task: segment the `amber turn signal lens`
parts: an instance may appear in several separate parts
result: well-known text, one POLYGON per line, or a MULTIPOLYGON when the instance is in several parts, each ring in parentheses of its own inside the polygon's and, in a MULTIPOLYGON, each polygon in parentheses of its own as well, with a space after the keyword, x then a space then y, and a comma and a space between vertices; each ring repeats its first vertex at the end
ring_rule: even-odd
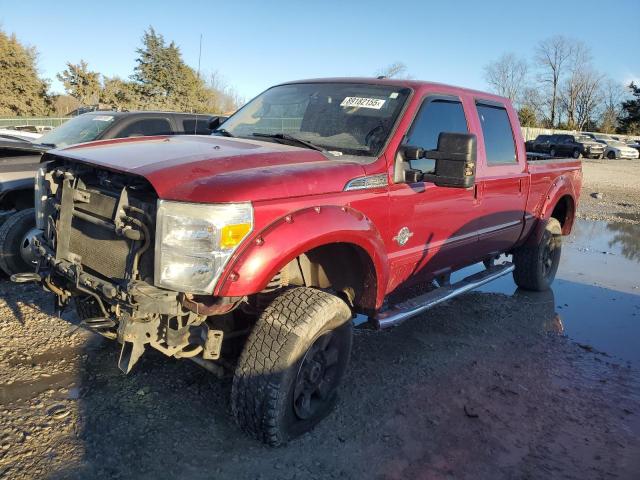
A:
POLYGON ((241 224, 237 224, 224 226, 221 231, 220 244, 221 248, 232 248, 238 245, 244 238, 248 234, 251 229, 251 224, 245 223, 241 224))

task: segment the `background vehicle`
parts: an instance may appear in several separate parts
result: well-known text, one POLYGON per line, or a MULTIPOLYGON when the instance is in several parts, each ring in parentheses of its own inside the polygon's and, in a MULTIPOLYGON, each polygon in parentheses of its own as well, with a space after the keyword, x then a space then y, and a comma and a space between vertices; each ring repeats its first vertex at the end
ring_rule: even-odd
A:
POLYGON ((38 272, 14 275, 13 281, 37 281, 55 294, 61 309, 73 299, 83 325, 123 344, 118 367, 128 373, 148 346, 176 358, 190 358, 214 372, 235 371, 231 397, 233 415, 246 433, 275 446, 315 426, 332 408, 351 353, 353 315, 366 315, 373 329, 391 327, 439 303, 512 271, 518 286, 539 291, 549 287, 558 268, 562 237, 571 231, 581 186, 581 161, 569 159, 527 163, 517 115, 508 99, 485 93, 419 81, 378 79, 332 79, 294 82, 273 87, 244 106, 215 131, 217 136, 132 139, 91 143, 45 153, 48 164, 37 175, 37 190, 43 193, 35 207, 39 233, 33 244, 40 263, 38 272), (451 284, 452 271, 480 262, 485 270, 451 284), (513 262, 496 262, 502 253, 513 254, 513 262))
POLYGON ((637 150, 640 152, 640 140, 636 139, 630 139, 626 141, 627 146, 628 146, 637 150))
POLYGON ((212 117, 205 115, 186 114, 170 112, 115 112, 109 111, 88 113, 73 118, 54 130, 40 137, 36 143, 18 139, 0 138, 0 225, 0 270, 9 275, 23 271, 33 259, 26 247, 32 239, 31 233, 35 226, 33 211, 34 185, 33 180, 43 152, 56 147, 62 147, 83 142, 117 138, 156 135, 197 134, 210 135, 209 123, 212 117))
POLYGON ((548 154, 550 153, 552 135, 537 135, 536 139, 525 142, 525 148, 527 152, 535 153, 548 154))
POLYGON ((609 159, 638 159, 640 155, 639 150, 621 141, 615 140, 611 138, 602 138, 597 141, 602 143, 605 147, 604 155, 609 159))
POLYGON ((582 135, 557 134, 550 137, 549 153, 551 157, 561 157, 565 156, 576 158, 580 158, 584 157, 591 158, 601 158, 604 153, 604 148, 597 142, 587 136, 582 135))

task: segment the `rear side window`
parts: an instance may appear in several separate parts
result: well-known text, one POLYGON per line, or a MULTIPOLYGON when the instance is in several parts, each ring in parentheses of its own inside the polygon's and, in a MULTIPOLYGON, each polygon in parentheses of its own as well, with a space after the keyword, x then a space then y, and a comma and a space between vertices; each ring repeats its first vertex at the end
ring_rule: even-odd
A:
MULTIPOLYGON (((437 148, 439 134, 443 132, 454 133, 468 133, 468 126, 461 101, 445 99, 432 99, 424 102, 414 121, 406 140, 405 144, 431 150, 437 148)), ((420 170, 425 173, 433 173, 435 169, 435 160, 429 159, 411 160, 411 167, 420 170)))
POLYGON ((517 159, 513 134, 506 108, 478 103, 477 107, 482 127, 486 152, 487 162, 490 165, 510 164, 517 163, 517 159))
POLYGON ((185 119, 182 121, 183 129, 184 133, 190 135, 194 134, 201 135, 210 135, 212 131, 208 128, 209 120, 204 118, 200 118, 198 119, 185 119))
POLYGON ((164 118, 148 118, 134 121, 123 129, 118 136, 119 137, 152 136, 155 135, 170 135, 173 133, 170 122, 164 118))

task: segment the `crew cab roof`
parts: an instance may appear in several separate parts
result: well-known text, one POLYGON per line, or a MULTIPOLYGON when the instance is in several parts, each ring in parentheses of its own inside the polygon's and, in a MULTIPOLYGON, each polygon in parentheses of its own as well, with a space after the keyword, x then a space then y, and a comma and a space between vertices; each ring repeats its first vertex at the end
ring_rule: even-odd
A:
POLYGON ((401 88, 409 88, 413 90, 417 90, 427 87, 442 87, 462 93, 478 96, 488 99, 493 99, 501 103, 506 103, 510 102, 507 98, 491 93, 447 84, 409 79, 384 78, 366 77, 336 77, 334 78, 325 78, 307 79, 285 82, 279 85, 301 84, 310 83, 357 83, 377 85, 395 86, 401 88))

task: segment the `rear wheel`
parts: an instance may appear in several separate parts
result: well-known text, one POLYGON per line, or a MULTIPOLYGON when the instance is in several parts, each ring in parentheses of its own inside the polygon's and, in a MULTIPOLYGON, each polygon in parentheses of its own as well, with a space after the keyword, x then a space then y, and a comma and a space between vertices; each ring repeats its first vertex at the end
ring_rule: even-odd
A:
POLYGON ((33 271, 35 270, 34 258, 31 245, 35 236, 38 232, 35 227, 35 210, 32 208, 17 212, 6 220, 0 228, 0 269, 9 276, 18 273, 33 271))
POLYGON ((513 274, 513 278, 518 286, 525 289, 537 291, 542 291, 548 289, 554 280, 559 264, 561 253, 561 226, 558 220, 554 218, 550 218, 547 223, 545 230, 538 245, 532 246, 524 246, 519 248, 514 251, 513 260, 515 267, 513 274))
POLYGON ((345 302, 336 296, 312 288, 295 288, 286 291, 276 298, 262 313, 248 338, 238 363, 233 382, 231 403, 234 416, 242 429, 259 440, 273 446, 280 445, 312 428, 331 411, 336 402, 338 387, 348 364, 352 341, 351 311, 345 302))

